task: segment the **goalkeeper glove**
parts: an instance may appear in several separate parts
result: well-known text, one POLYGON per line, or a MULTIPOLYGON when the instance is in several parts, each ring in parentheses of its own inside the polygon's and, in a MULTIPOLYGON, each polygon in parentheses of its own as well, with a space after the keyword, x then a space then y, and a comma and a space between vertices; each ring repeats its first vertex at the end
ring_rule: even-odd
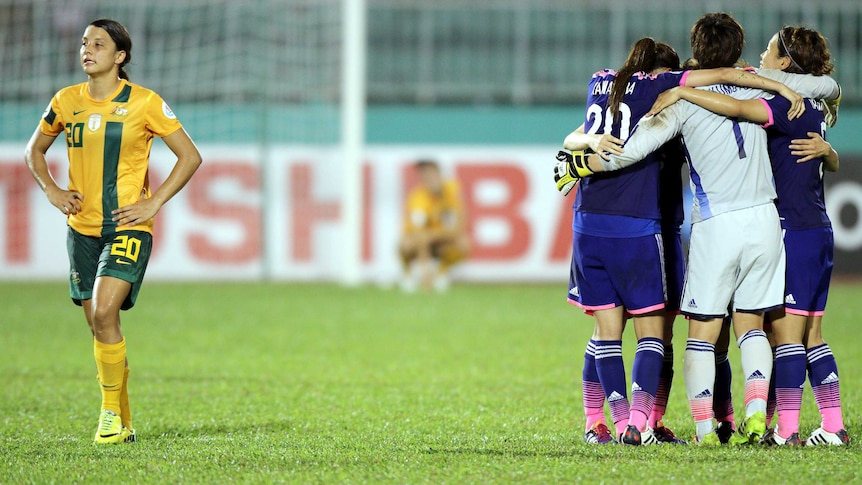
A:
POLYGON ((837 123, 839 107, 841 100, 842 95, 838 95, 840 96, 835 100, 830 101, 826 100, 823 100, 824 113, 825 121, 829 127, 833 127, 837 123))
POLYGON ((554 177, 557 186, 557 190, 561 192, 564 196, 568 194, 581 178, 594 174, 587 164, 587 157, 590 152, 582 151, 575 151, 571 152, 560 150, 556 156, 557 162, 555 166, 554 177))

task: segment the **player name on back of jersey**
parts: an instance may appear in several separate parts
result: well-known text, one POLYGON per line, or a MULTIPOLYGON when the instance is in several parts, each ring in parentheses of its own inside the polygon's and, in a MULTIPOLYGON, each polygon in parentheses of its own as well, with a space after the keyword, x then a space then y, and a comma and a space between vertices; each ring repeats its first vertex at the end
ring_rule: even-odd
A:
MULTIPOLYGON (((594 96, 601 95, 609 95, 613 84, 613 80, 606 80, 594 84, 592 95, 594 96)), ((628 82, 626 88, 626 95, 633 93, 636 83, 632 82, 628 82)))

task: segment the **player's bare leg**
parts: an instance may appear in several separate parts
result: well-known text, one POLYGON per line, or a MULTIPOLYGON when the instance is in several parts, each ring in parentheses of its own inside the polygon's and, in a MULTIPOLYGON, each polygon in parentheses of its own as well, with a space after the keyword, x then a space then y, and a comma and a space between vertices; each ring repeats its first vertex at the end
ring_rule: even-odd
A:
POLYGON ((449 270, 456 264, 462 261, 468 257, 471 249, 469 238, 467 235, 463 235, 454 237, 440 244, 438 251, 439 262, 436 275, 433 284, 435 290, 439 292, 445 292, 449 286, 449 270))
POLYGON ((85 310, 85 314, 89 313, 94 337, 94 353, 102 395, 102 402, 99 428, 96 432, 95 443, 116 443, 124 441, 129 435, 129 431, 123 427, 121 415, 121 397, 126 365, 126 355, 125 342, 120 327, 119 313, 123 303, 131 290, 131 283, 120 279, 101 275, 96 280, 93 292, 93 298, 89 303, 89 311, 85 310))
POLYGON ((116 344, 122 341, 123 337, 120 327, 120 310, 131 289, 131 283, 117 278, 106 276, 100 276, 96 280, 93 292, 93 297, 91 310, 94 335, 97 341, 107 344, 116 344))
POLYGON ((822 316, 813 316, 807 318, 805 328, 803 334, 803 343, 807 349, 823 345, 826 343, 822 335, 822 316))
POLYGON ((430 248, 426 247, 424 252, 422 242, 418 234, 406 234, 402 238, 399 244, 399 253, 402 264, 402 278, 400 284, 402 290, 408 293, 413 293, 418 289, 419 285, 417 272, 420 258, 424 257, 427 260, 430 256, 430 248))
MULTIPOLYGON (((128 380, 130 372, 129 368, 128 357, 125 361, 123 382, 120 397, 120 414, 122 425, 130 431, 130 437, 125 440, 128 442, 133 442, 136 440, 134 428, 132 425, 132 416, 128 392, 128 380)), ((94 338, 96 333, 93 328, 92 313, 92 299, 82 300, 82 305, 88 325, 94 338)), ((99 379, 97 368, 97 382, 99 379)))

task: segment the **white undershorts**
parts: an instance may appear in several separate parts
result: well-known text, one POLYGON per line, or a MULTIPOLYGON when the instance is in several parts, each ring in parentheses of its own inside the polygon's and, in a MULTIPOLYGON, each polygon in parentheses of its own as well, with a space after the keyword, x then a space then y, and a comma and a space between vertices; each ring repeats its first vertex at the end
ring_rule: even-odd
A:
POLYGON ((773 309, 783 304, 785 265, 785 256, 782 232, 778 214, 774 204, 770 203, 749 208, 722 213, 692 225, 688 261, 681 305, 681 313, 696 318, 716 318, 725 316, 731 304, 732 310, 757 313, 773 309))

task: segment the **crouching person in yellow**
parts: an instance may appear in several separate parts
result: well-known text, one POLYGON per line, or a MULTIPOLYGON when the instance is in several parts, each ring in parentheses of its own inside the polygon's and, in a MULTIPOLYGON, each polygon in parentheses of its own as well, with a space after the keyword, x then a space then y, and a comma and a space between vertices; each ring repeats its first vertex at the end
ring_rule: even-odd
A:
POLYGON ((403 291, 412 292, 419 287, 426 289, 433 287, 437 291, 445 291, 449 285, 449 271, 454 264, 463 260, 469 255, 470 247, 465 212, 458 182, 453 179, 444 180, 439 165, 432 160, 420 160, 415 165, 419 181, 418 186, 409 193, 405 207, 404 222, 404 230, 399 246, 399 251, 404 273, 401 284, 403 291))
POLYGON ((127 385, 129 373, 126 356, 126 342, 120 328, 120 310, 127 310, 133 306, 141 286, 152 246, 153 219, 161 207, 187 183, 202 161, 198 150, 171 110, 157 93, 130 82, 123 67, 131 60, 131 39, 125 27, 117 21, 102 19, 88 24, 81 40, 79 61, 89 81, 61 89, 52 99, 26 148, 25 161, 51 204, 67 216, 67 246, 70 262, 70 294, 73 301, 82 307, 93 337, 95 359, 102 395, 101 412, 94 442, 99 443, 135 442, 136 437, 132 424, 127 385), (149 154, 154 137, 161 137, 178 159, 171 173, 155 193, 150 191, 148 175, 149 154), (48 170, 46 159, 47 151, 59 133, 65 133, 69 163, 69 187, 63 190, 56 183, 48 170))

